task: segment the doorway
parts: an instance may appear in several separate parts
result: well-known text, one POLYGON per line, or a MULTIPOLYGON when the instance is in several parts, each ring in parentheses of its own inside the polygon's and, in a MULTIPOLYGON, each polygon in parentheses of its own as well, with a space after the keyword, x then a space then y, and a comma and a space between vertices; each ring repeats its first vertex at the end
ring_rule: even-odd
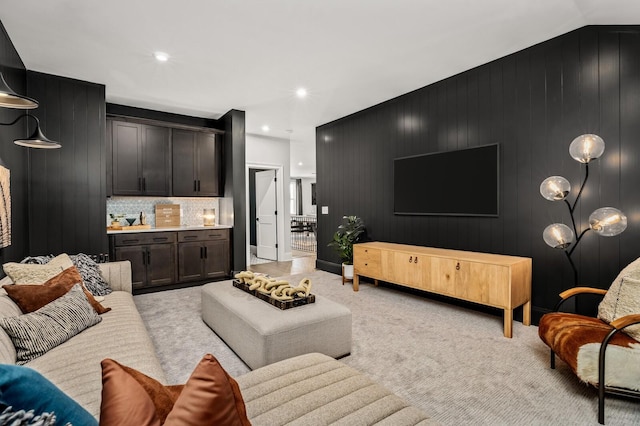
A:
POLYGON ((274 166, 248 165, 247 172, 248 191, 247 191, 249 211, 247 222, 249 231, 248 236, 248 243, 247 264, 252 265, 280 261, 281 244, 279 244, 280 236, 281 218, 276 215, 282 201, 280 196, 281 190, 277 180, 280 169, 274 166))

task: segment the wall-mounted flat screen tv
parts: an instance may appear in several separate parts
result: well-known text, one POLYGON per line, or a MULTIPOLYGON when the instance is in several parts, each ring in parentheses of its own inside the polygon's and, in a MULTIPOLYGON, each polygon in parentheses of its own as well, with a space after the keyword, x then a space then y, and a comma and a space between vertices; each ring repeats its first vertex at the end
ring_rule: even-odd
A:
POLYGON ((398 215, 437 215, 460 216, 499 216, 499 144, 478 147, 399 158, 394 160, 394 213, 398 215))

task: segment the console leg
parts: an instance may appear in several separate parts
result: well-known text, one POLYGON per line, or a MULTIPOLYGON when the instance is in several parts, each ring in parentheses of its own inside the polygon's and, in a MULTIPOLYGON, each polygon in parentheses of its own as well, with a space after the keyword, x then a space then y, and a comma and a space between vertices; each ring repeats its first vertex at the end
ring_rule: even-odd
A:
POLYGON ((508 338, 512 338, 512 330, 513 310, 511 309, 505 309, 504 312, 504 336, 508 338))
POLYGON ((531 324, 531 302, 529 299, 523 306, 523 325, 528 326, 531 324))

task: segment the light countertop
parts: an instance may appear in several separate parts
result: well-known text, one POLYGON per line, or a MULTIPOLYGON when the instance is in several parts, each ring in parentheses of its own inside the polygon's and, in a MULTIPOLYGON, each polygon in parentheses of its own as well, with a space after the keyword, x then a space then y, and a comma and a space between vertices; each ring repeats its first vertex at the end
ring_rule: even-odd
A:
POLYGON ((191 226, 183 226, 175 227, 157 228, 153 227, 149 229, 136 229, 128 230, 126 226, 121 229, 123 230, 107 230, 107 235, 116 234, 134 233, 155 232, 178 231, 201 230, 224 229, 229 229, 233 228, 232 226, 224 225, 207 226, 199 225, 193 225, 191 226))

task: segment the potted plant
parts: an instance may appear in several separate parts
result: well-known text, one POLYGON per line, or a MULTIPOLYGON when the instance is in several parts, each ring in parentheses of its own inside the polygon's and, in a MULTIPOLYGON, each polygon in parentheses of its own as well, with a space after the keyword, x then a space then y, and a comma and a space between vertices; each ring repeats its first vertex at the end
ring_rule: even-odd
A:
POLYGON ((353 244, 357 242, 365 230, 365 226, 363 220, 356 216, 344 216, 342 219, 342 223, 338 228, 328 246, 334 248, 340 257, 342 262, 344 278, 350 279, 353 278, 353 244))

